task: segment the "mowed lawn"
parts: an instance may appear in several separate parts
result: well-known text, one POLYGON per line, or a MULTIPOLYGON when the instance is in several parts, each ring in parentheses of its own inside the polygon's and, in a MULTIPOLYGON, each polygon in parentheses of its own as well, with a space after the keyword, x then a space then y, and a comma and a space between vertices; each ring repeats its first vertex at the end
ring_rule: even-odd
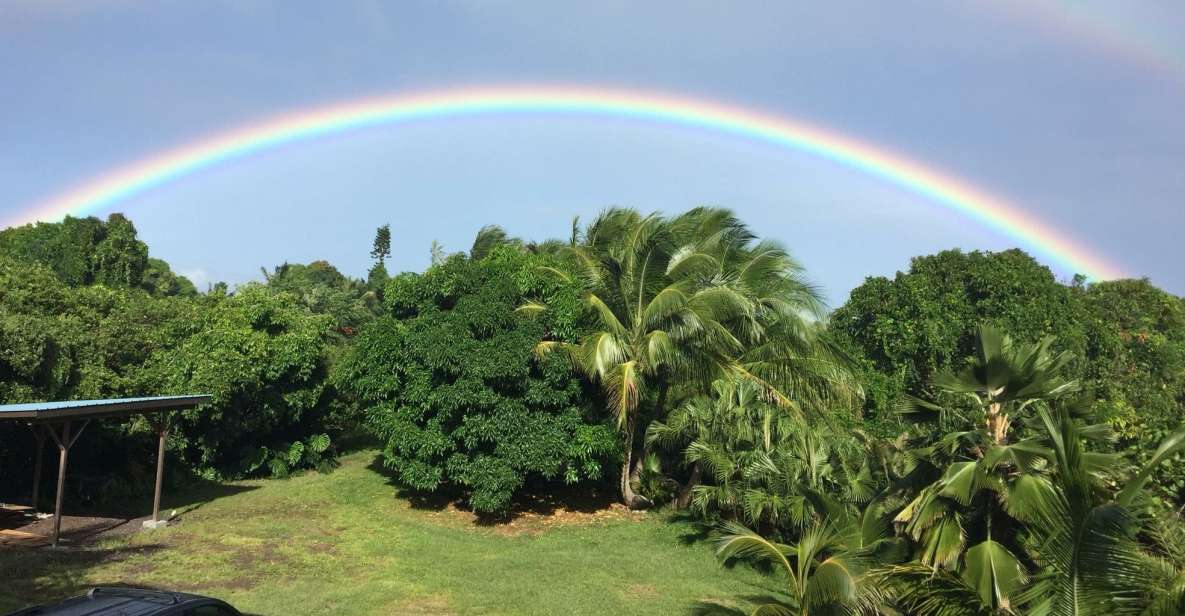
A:
POLYGON ((719 605, 725 613, 748 605, 740 597, 767 596, 777 588, 776 582, 744 567, 725 569, 717 562, 708 543, 690 540, 695 531, 658 513, 640 514, 617 509, 553 516, 525 515, 509 525, 477 525, 470 514, 450 507, 412 507, 374 466, 375 452, 352 453, 330 474, 309 473, 285 480, 246 481, 229 484, 219 496, 193 504, 172 527, 101 541, 87 548, 63 550, 0 550, 0 612, 74 593, 95 585, 120 584, 189 591, 225 598, 246 613, 261 615, 323 614, 686 614, 702 602, 719 605))

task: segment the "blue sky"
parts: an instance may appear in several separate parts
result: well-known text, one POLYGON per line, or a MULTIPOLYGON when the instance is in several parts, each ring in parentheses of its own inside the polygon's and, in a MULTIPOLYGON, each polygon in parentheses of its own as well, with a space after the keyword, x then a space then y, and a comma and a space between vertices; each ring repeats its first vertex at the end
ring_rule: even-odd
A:
MULTIPOLYGON (((733 104, 826 126, 949 171, 1034 213, 1110 261, 1175 293, 1185 294, 1180 238, 1185 218, 1185 7, 1176 2, 1084 3, 1073 14, 1053 3, 1038 12, 1012 2, 830 2, 826 3, 624 2, 86 2, 0 0, 0 213, 12 213, 98 174, 197 138, 287 111, 365 96, 463 86, 536 83, 645 88, 733 104)), ((492 222, 528 239, 566 235, 572 216, 590 217, 608 204, 674 212, 702 203, 731 207, 762 234, 784 241, 836 304, 867 275, 889 275, 908 266, 909 257, 952 247, 1002 249, 1016 243, 900 188, 803 154, 716 134, 606 118, 451 118, 373 129, 275 150, 186 178, 121 202, 154 252, 200 283, 257 279, 260 266, 327 258, 352 276, 364 275, 374 227, 392 223, 395 268, 420 270, 435 238, 452 251, 467 248, 477 228, 492 222)))

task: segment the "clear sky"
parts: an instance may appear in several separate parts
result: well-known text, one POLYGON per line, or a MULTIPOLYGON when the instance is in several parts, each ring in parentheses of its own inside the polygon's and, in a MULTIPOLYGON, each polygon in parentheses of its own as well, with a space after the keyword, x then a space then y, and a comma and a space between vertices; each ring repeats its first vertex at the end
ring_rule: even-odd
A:
MULTIPOLYGON (((1145 276, 1174 293, 1185 295, 1185 6, 1176 0, 1128 2, 627 2, 480 1, 468 2, 167 2, 0 0, 0 214, 5 218, 87 179, 187 142, 296 109, 370 96, 453 87, 542 84, 643 88, 735 105, 827 127, 954 174, 1029 211, 1134 276, 1145 276)), ((1016 242, 894 185, 811 156, 719 134, 619 119, 572 117, 486 117, 441 119, 369 129, 277 149, 193 175, 123 201, 114 208, 133 218, 152 251, 200 283, 258 279, 260 266, 327 258, 351 276, 364 276, 374 227, 392 224, 395 269, 423 269, 434 238, 450 250, 466 249, 478 227, 493 222, 525 238, 565 237, 574 215, 587 219, 608 204, 674 212, 702 203, 731 207, 762 234, 785 242, 836 304, 867 275, 891 275, 915 256, 948 248, 1003 249, 1016 242)))

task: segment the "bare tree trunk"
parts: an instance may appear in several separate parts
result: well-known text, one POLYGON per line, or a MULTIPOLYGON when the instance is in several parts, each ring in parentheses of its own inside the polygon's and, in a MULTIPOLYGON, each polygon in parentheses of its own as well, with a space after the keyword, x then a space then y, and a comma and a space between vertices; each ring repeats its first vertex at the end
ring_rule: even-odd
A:
POLYGON ((680 488, 676 501, 676 509, 685 509, 690 505, 693 489, 701 482, 702 476, 702 470, 700 465, 697 461, 693 465, 691 474, 686 484, 680 488))

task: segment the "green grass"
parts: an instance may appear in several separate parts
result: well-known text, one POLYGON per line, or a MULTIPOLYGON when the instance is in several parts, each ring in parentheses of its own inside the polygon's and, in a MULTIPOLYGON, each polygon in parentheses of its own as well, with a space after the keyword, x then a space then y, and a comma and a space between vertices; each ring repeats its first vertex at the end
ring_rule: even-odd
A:
POLYGON ((454 509, 412 508, 373 466, 374 451, 346 455, 340 468, 329 474, 310 473, 285 480, 235 482, 222 488, 220 497, 198 496, 196 505, 169 528, 105 540, 83 550, 0 550, 0 612, 69 595, 96 584, 121 584, 189 591, 225 598, 246 613, 262 615, 337 613, 362 614, 686 614, 700 601, 742 608, 738 596, 768 595, 777 584, 748 569, 720 567, 707 544, 685 540, 693 531, 660 513, 632 514, 619 511, 566 519, 524 518, 509 526, 477 525, 468 514, 454 509))

